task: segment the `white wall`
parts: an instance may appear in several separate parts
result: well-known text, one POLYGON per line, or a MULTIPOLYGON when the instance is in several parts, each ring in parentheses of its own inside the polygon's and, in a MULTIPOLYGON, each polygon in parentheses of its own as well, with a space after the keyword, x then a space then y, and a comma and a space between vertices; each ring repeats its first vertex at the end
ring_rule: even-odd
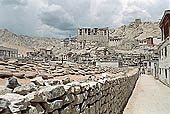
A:
POLYGON ((169 85, 170 85, 170 73, 169 75, 170 69, 170 44, 169 46, 170 41, 168 40, 160 47, 159 52, 161 49, 161 58, 159 58, 159 71, 161 67, 161 75, 159 72, 159 79, 163 82, 169 85), (167 57, 165 57, 165 46, 167 46, 167 57), (168 74, 166 79, 165 73, 165 69, 167 69, 167 74, 168 74), (163 57, 162 54, 162 48, 163 50, 163 57))
POLYGON ((158 45, 162 42, 161 38, 153 38, 153 44, 158 45))
POLYGON ((117 62, 96 62, 96 65, 99 66, 105 66, 118 67, 119 63, 117 62))
POLYGON ((119 40, 117 41, 109 41, 109 46, 116 46, 116 47, 120 45, 121 43, 121 41, 119 40))

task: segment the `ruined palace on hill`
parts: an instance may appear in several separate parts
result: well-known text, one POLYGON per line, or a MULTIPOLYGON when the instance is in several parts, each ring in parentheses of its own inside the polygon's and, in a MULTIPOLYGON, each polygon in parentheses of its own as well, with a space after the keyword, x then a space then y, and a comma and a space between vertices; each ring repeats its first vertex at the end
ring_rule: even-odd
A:
POLYGON ((105 44, 108 43, 109 39, 109 31, 108 27, 104 28, 92 28, 94 29, 88 28, 80 28, 78 29, 77 40, 82 41, 93 41, 97 42, 101 44, 105 44))

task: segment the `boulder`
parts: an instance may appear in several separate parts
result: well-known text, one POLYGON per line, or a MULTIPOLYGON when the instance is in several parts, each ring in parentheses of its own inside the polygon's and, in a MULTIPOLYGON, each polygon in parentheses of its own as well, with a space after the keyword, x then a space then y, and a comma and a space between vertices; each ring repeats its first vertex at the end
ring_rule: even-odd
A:
POLYGON ((84 101, 81 106, 82 107, 80 107, 82 112, 86 109, 88 102, 86 101, 84 101))
POLYGON ((65 94, 65 91, 63 86, 57 85, 59 86, 48 86, 44 87, 38 91, 40 92, 38 93, 41 93, 46 96, 48 100, 52 100, 61 96, 65 94))
POLYGON ((22 73, 13 73, 13 77, 14 76, 21 79, 26 77, 23 76, 26 74, 22 73))
POLYGON ((53 111, 58 109, 62 107, 63 105, 63 100, 56 100, 52 102, 42 103, 45 108, 47 112, 53 112, 53 111))
POLYGON ((72 112, 74 114, 80 114, 80 107, 81 106, 77 105, 73 107, 72 112))
MULTIPOLYGON (((33 106, 29 106, 28 108, 24 114, 41 114, 41 113, 38 112, 38 110, 36 109, 36 107, 33 106)), ((43 114, 43 113, 42 114, 43 114)))
POLYGON ((8 65, 6 62, 2 61, 0 61, 0 65, 8 65))
POLYGON ((57 68, 54 66, 50 66, 49 70, 50 69, 51 70, 55 70, 57 68))
POLYGON ((47 74, 43 74, 39 75, 42 76, 42 79, 47 80, 51 78, 52 78, 54 77, 50 74, 45 73, 47 74))
POLYGON ((13 89, 16 87, 20 86, 20 85, 17 80, 17 79, 13 77, 9 77, 11 78, 8 78, 7 82, 6 87, 13 89))
POLYGON ((17 113, 21 111, 26 110, 30 104, 30 102, 27 102, 25 97, 21 95, 13 93, 8 93, 4 95, 0 95, 0 99, 4 99, 10 102, 10 105, 8 106, 11 112, 13 113, 17 113))
POLYGON ((70 83, 70 78, 69 77, 65 77, 62 81, 63 84, 65 85, 69 83, 70 83))
POLYGON ((35 72, 26 72, 25 75, 26 78, 30 78, 31 79, 36 77, 37 73, 35 72))
POLYGON ((4 65, 0 65, 0 70, 2 70, 6 69, 4 65))
POLYGON ((60 111, 56 110, 51 114, 59 114, 59 112, 60 111))
POLYGON ((10 64, 14 64, 18 62, 18 60, 16 59, 10 59, 10 61, 9 59, 7 63, 10 64))
POLYGON ((1 112, 9 107, 7 106, 10 105, 10 102, 7 100, 3 98, 0 98, 0 112, 1 112))
MULTIPOLYGON (((9 108, 5 108, 4 110, 0 111, 0 114, 11 114, 11 112, 9 108)), ((18 114, 20 114, 19 112, 18 114)))
POLYGON ((44 94, 40 93, 37 91, 30 93, 25 96, 27 101, 36 103, 47 102, 47 98, 44 94))
POLYGON ((62 98, 61 98, 63 101, 64 105, 68 104, 74 101, 75 100, 75 96, 73 94, 70 94, 62 96, 62 98))
POLYGON ((82 75, 85 75, 87 73, 83 70, 79 70, 78 73, 82 75))
POLYGON ((43 86, 43 83, 44 79, 43 81, 42 77, 35 77, 37 78, 31 79, 32 80, 30 81, 36 85, 41 86, 43 86))
POLYGON ((60 114, 71 114, 72 112, 72 108, 70 104, 69 106, 68 106, 64 108, 60 111, 60 114))
POLYGON ((53 86, 61 84, 60 83, 60 81, 58 80, 49 80, 51 81, 47 80, 49 81, 43 81, 43 85, 48 86, 53 86))
POLYGON ((26 85, 15 87, 17 88, 14 88, 13 92, 16 93, 20 94, 21 95, 25 95, 29 93, 37 90, 37 86, 34 85, 36 84, 31 83, 26 85))
POLYGON ((79 94, 81 91, 81 87, 77 85, 76 86, 72 86, 71 88, 71 92, 74 94, 79 94))
POLYGON ((0 88, 0 95, 4 95, 8 93, 12 93, 12 89, 8 88, 0 88))
POLYGON ((15 65, 19 66, 23 66, 27 64, 25 63, 23 63, 19 61, 20 62, 15 63, 15 65))
POLYGON ((57 69, 56 72, 59 73, 63 73, 65 71, 62 69, 57 69))
POLYGON ((54 78, 56 76, 64 76, 64 73, 53 73, 54 78))
POLYGON ((45 111, 39 103, 32 103, 32 107, 33 105, 36 109, 38 113, 39 114, 44 114, 45 111))
POLYGON ((12 72, 8 71, 0 70, 0 78, 5 78, 12 77, 13 76, 12 72))
POLYGON ((79 94, 75 96, 75 99, 74 104, 81 104, 82 103, 84 99, 83 94, 79 94))
POLYGON ((10 69, 14 69, 15 71, 16 67, 14 66, 5 66, 5 68, 10 69))

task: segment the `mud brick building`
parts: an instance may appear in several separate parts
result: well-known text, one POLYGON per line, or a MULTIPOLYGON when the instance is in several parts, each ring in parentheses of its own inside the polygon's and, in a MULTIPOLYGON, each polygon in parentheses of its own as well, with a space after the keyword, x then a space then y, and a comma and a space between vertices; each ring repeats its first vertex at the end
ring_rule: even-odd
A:
POLYGON ((1 46, 0 47, 0 59, 6 59, 17 58, 18 56, 18 50, 17 49, 9 48, 1 46))
POLYGON ((88 28, 80 28, 78 29, 77 38, 78 41, 85 41, 83 40, 88 41, 97 41, 99 44, 104 45, 108 43, 109 41, 109 31, 108 27, 104 28, 92 28, 94 29, 88 28))

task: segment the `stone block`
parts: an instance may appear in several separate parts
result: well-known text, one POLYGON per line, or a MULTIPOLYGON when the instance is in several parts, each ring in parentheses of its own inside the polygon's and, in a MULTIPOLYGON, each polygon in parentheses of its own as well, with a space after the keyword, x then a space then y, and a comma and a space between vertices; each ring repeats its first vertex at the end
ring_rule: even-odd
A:
POLYGON ((9 108, 12 113, 16 113, 27 109, 27 108, 30 104, 30 102, 28 102, 24 96, 18 94, 12 93, 8 93, 4 95, 0 95, 0 98, 3 99, 4 99, 10 102, 9 108))
POLYGON ((61 100, 62 98, 64 105, 68 104, 74 101, 75 100, 75 96, 72 94, 69 94, 62 96, 61 100))
POLYGON ((74 104, 81 104, 83 102, 84 98, 83 94, 77 94, 76 96, 75 94, 75 99, 74 104))
POLYGON ((46 111, 49 112, 53 112, 55 110, 60 109, 63 105, 63 100, 54 100, 56 101, 43 103, 41 104, 44 106, 46 111))
POLYGON ((65 94, 65 91, 63 86, 47 86, 45 87, 44 87, 38 91, 40 93, 46 96, 48 100, 51 100, 59 97, 65 94))
POLYGON ((26 85, 15 87, 17 88, 14 88, 13 92, 16 93, 20 94, 21 95, 25 95, 29 93, 37 90, 37 87, 32 83, 26 85))
POLYGON ((47 102, 47 98, 44 94, 40 93, 37 91, 30 93, 25 96, 27 101, 32 102, 37 102, 35 103, 40 102, 47 102))

